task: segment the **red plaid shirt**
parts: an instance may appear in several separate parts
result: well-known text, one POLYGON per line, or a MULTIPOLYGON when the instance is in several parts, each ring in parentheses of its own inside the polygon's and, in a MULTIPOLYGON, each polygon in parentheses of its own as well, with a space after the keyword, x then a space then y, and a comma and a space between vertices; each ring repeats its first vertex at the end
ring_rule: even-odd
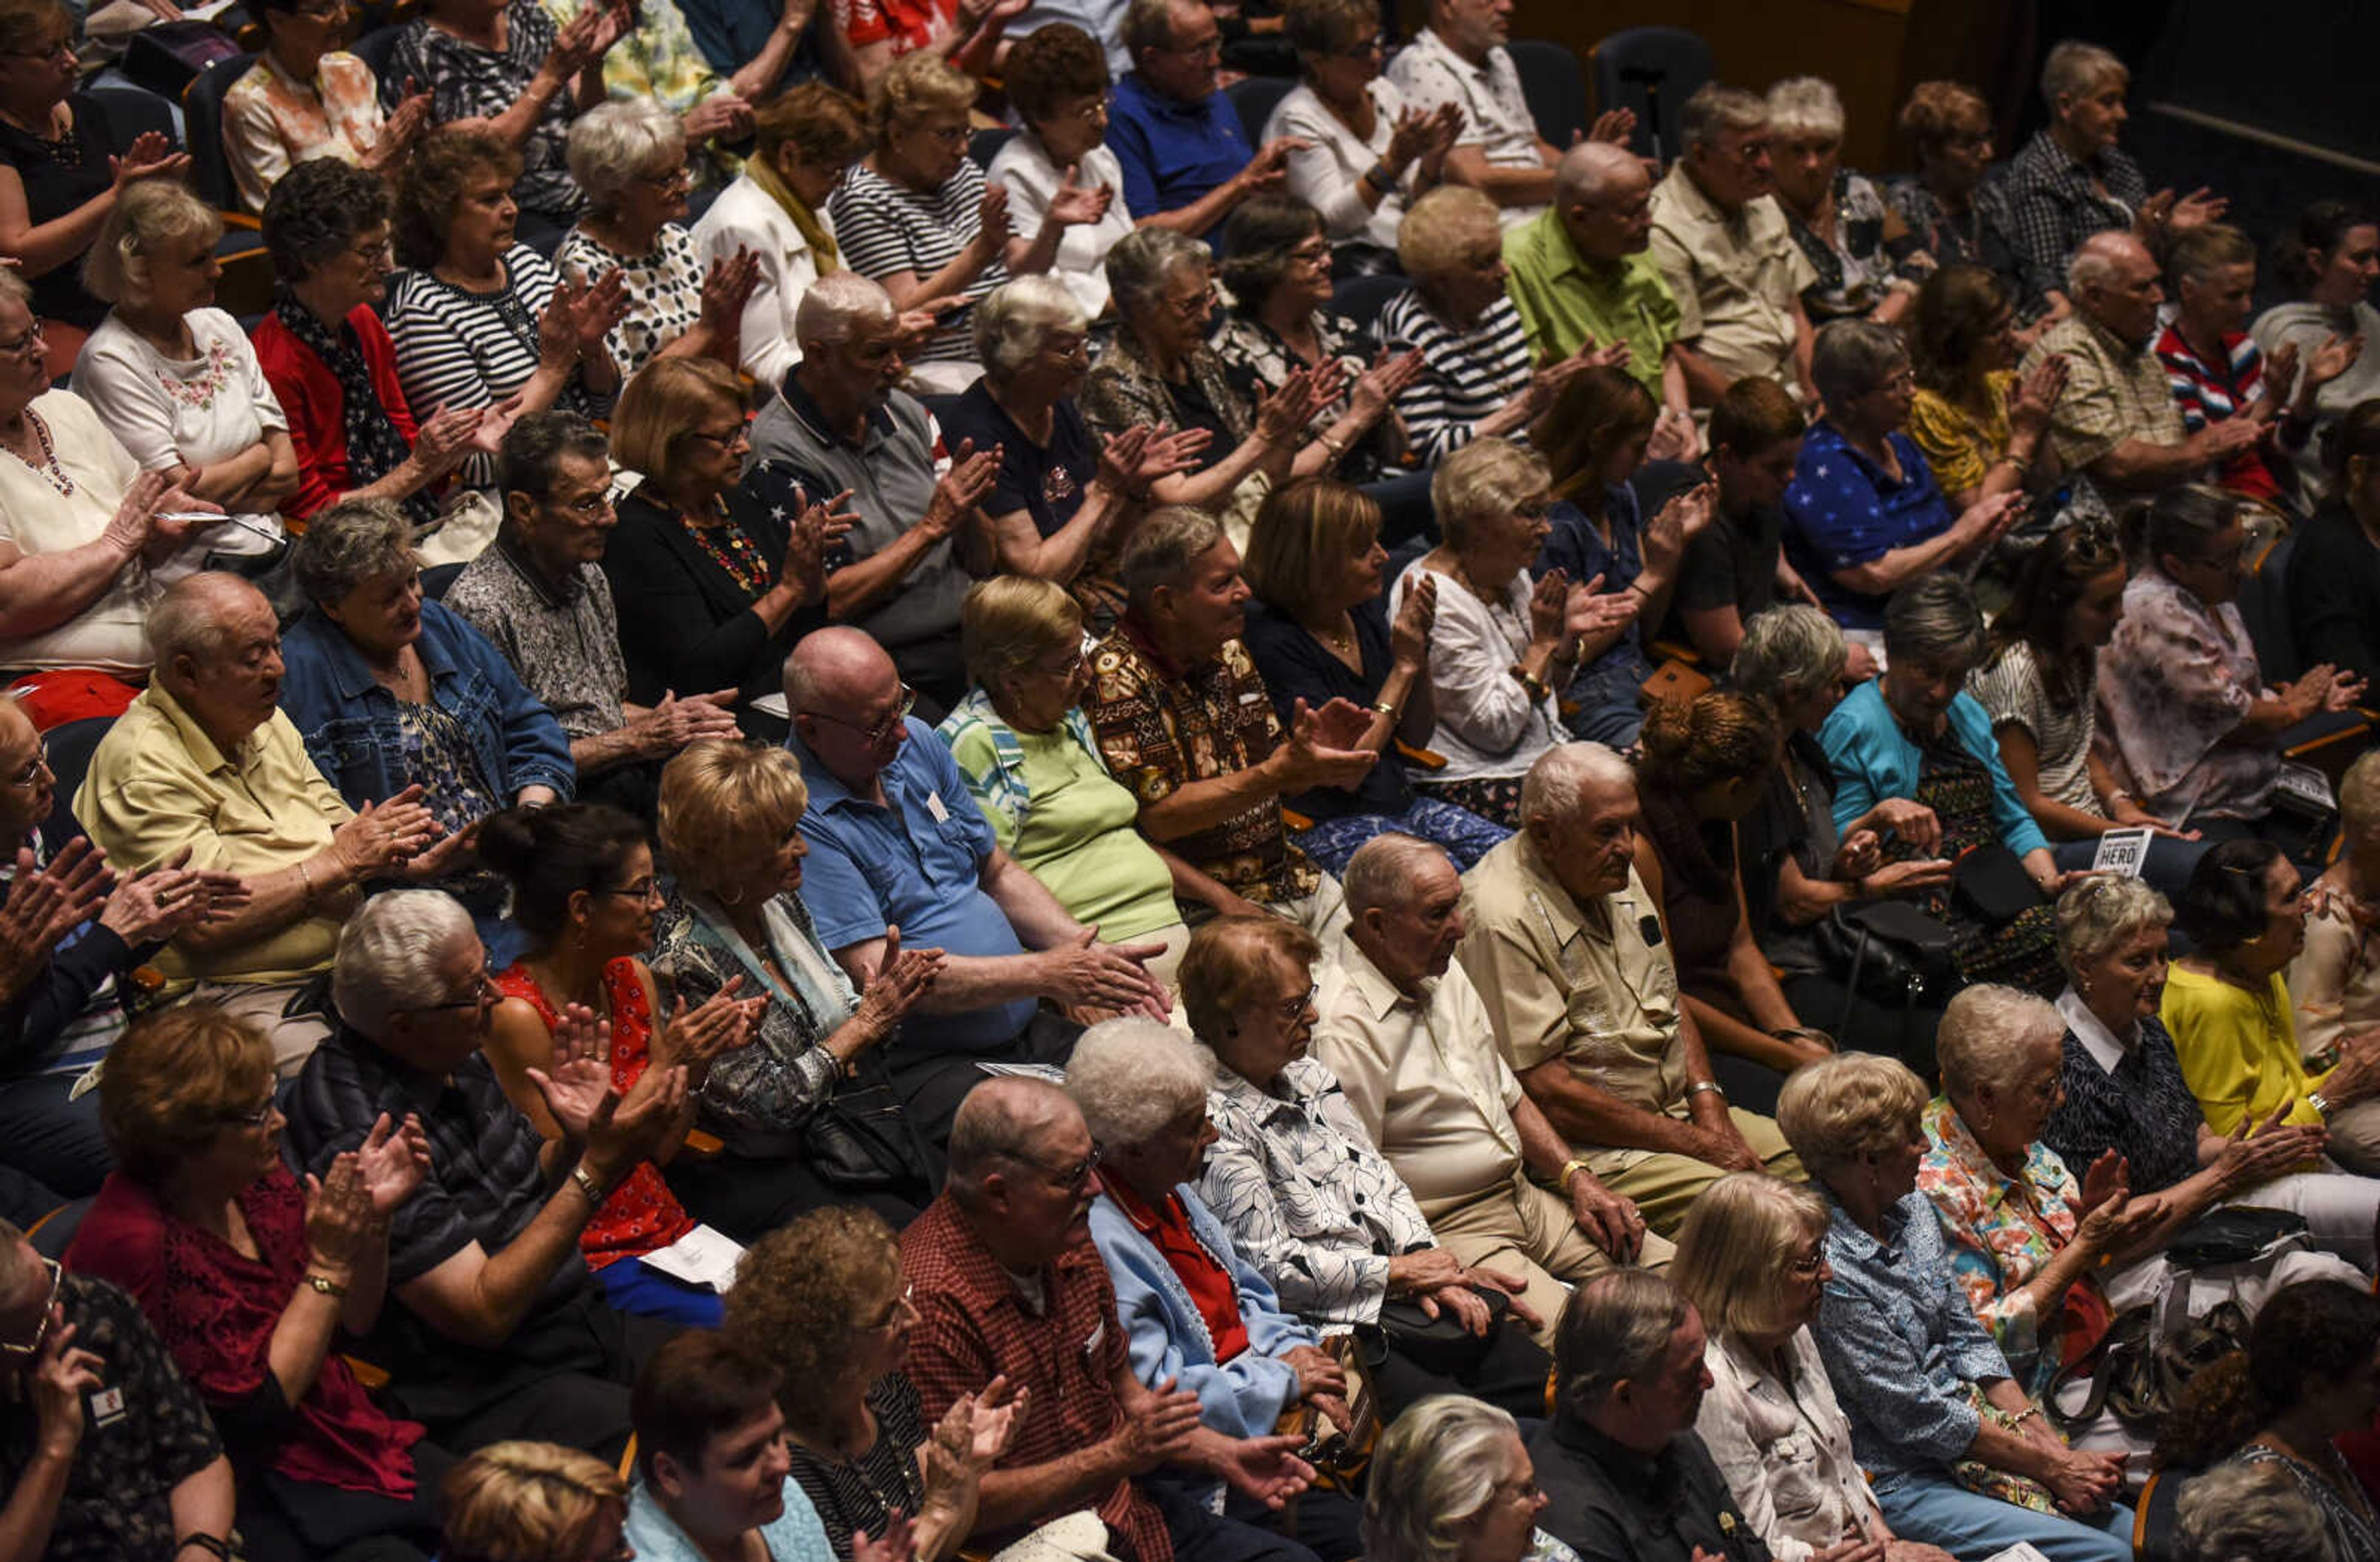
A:
MULTIPOLYGON (((1048 1463, 1115 1434, 1123 1415, 1113 1384, 1131 1370, 1111 1281, 1096 1249, 1087 1239, 1042 1270, 1045 1307, 1037 1316, 969 1226, 952 1198, 944 1192, 902 1234, 904 1276, 913 1285, 920 1321, 908 1338, 906 1368, 931 1423, 963 1395, 978 1392, 999 1373, 1031 1393, 1027 1417, 999 1469, 1019 1469, 1048 1463)), ((1134 1562, 1172 1562, 1172 1546, 1158 1508, 1128 1481, 1121 1481, 1096 1504, 1118 1555, 1134 1562)), ((996 1549, 1022 1534, 1022 1529, 976 1539, 996 1549)), ((1054 1512, 1033 1516, 1035 1525, 1061 1516, 1054 1512)))

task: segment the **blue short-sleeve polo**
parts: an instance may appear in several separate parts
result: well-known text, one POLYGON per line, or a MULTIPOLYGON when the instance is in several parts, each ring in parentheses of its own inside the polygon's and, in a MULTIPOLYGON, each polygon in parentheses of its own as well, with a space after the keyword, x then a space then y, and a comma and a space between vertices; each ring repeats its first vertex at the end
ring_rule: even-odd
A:
POLYGON ((1923 454, 1910 439, 1897 432, 1887 436, 1903 473, 1897 482, 1855 448, 1830 424, 1821 421, 1807 434, 1783 503, 1788 516, 1787 546, 1791 559, 1832 616, 1848 628, 1880 628, 1885 597, 1853 591, 1834 580, 1835 572, 1876 560, 1892 550, 1930 540, 1951 528, 1957 519, 1923 454))

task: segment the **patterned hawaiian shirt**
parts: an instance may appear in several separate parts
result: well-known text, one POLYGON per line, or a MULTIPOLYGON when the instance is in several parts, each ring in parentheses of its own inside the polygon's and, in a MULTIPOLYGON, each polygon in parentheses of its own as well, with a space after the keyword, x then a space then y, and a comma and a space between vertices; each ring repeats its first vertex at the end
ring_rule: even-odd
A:
POLYGON ((624 698, 627 681, 611 590, 599 565, 583 563, 556 592, 516 556, 502 536, 462 569, 443 599, 445 606, 489 640, 573 740, 609 734, 625 726, 624 698))

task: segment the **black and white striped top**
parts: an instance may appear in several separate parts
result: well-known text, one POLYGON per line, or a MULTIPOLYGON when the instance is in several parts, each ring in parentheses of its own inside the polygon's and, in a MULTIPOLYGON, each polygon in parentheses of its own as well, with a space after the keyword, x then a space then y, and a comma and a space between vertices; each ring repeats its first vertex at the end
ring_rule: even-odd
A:
MULTIPOLYGON (((829 203, 836 239, 846 265, 873 280, 907 270, 922 284, 960 253, 980 232, 979 205, 987 187, 982 171, 971 158, 962 160, 958 171, 935 191, 922 194, 896 184, 861 164, 853 165, 829 203)), ((905 355, 913 362, 970 360, 975 357, 971 303, 1009 279, 1003 260, 996 256, 964 291, 969 305, 942 315, 942 325, 917 353, 905 355)))
POLYGON ((1430 313, 1415 289, 1409 288, 1390 299, 1378 317, 1378 335, 1382 346, 1395 352, 1419 348, 1425 360, 1422 373, 1396 399, 1414 452, 1427 468, 1471 439, 1474 424, 1523 393, 1533 372, 1524 323, 1508 296, 1498 295, 1473 330, 1459 333, 1430 313))
MULTIPOLYGON (((441 280, 427 269, 401 271, 392 287, 384 320, 395 349, 400 382, 416 421, 426 421, 439 406, 481 407, 504 400, 522 388, 538 370, 538 319, 556 287, 556 274, 546 259, 526 244, 515 244, 503 259, 508 286, 491 295, 466 291, 441 280)), ((494 480, 492 458, 475 454, 461 469, 462 482, 472 487, 491 487, 494 480)), ((574 384, 559 404, 571 410, 589 411, 574 384)))

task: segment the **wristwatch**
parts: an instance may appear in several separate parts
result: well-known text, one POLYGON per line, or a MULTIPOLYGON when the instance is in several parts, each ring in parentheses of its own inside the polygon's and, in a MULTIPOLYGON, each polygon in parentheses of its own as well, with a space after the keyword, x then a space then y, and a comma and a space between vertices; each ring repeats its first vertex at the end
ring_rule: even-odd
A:
POLYGON ((1588 1162, 1584 1157, 1572 1157, 1562 1165, 1558 1173, 1556 1180, 1556 1189, 1567 1194, 1577 1174, 1591 1171, 1588 1162))

